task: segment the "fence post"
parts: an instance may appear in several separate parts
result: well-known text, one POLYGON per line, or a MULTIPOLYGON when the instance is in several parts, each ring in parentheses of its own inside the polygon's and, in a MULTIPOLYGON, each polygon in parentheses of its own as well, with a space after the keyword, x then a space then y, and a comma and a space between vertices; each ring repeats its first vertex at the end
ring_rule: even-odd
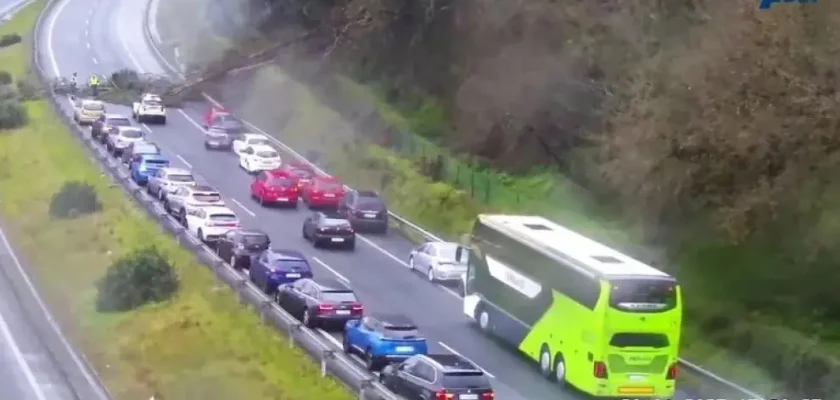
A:
POLYGON ((240 304, 244 305, 248 305, 244 294, 245 289, 246 291, 247 283, 247 279, 243 278, 236 282, 236 289, 239 299, 240 304))
POLYGON ((373 388, 373 384, 371 379, 363 379, 360 384, 359 397, 360 400, 366 400, 367 398, 366 393, 373 388))
POLYGON ((265 300, 261 302, 260 301, 259 310, 261 320, 264 324, 268 324, 269 320, 268 315, 271 308, 272 301, 270 300, 265 300))
POLYGON ((298 323, 294 323, 289 325, 288 335, 289 337, 289 346, 290 348, 294 348, 295 344, 295 337, 297 333, 301 330, 301 325, 298 323))
POLYGON ((323 350, 320 361, 321 371, 321 377, 326 377, 327 371, 327 361, 331 359, 335 356, 334 350, 323 350))

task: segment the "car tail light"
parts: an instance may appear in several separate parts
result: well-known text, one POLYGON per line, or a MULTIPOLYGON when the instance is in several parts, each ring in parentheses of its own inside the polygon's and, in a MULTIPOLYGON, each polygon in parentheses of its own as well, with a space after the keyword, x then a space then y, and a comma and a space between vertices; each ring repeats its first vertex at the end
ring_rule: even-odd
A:
POLYGON ((454 394, 448 392, 444 390, 442 390, 435 393, 435 400, 449 400, 454 399, 454 394))
POLYGON ((482 400, 490 400, 495 398, 494 392, 486 392, 481 395, 482 400))
POLYGON ((595 361, 593 367, 593 374, 595 378, 604 379, 606 379, 608 376, 607 368, 605 363, 600 361, 595 361))
POLYGON ((319 304, 317 309, 319 313, 326 313, 331 312, 334 310, 334 306, 326 304, 321 304, 320 306, 319 304))
POLYGON ((677 376, 678 370, 677 363, 672 363, 674 364, 671 364, 667 371, 667 376, 665 377, 669 380, 675 380, 677 376))
POLYGON ((363 305, 359 303, 354 303, 351 307, 353 313, 362 313, 364 308, 363 309, 363 305))

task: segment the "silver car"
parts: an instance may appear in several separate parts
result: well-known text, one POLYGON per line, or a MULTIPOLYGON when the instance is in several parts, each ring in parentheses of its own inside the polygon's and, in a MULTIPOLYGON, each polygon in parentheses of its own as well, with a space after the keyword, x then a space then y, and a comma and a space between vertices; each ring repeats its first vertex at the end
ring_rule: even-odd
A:
POLYGON ((460 247, 465 255, 466 248, 458 243, 448 242, 428 242, 412 250, 409 256, 408 264, 411 271, 418 271, 426 275, 428 280, 432 282, 439 281, 458 282, 467 270, 467 263, 462 260, 461 262, 457 261, 456 256, 460 247))
POLYGON ((115 129, 110 131, 106 140, 106 147, 108 151, 116 157, 120 157, 123 151, 133 143, 140 142, 145 140, 145 134, 139 127, 129 126, 120 126, 115 129))
POLYGON ((166 199, 167 195, 182 186, 197 186, 194 176, 189 171, 184 169, 167 167, 158 170, 154 176, 150 177, 146 187, 149 194, 153 195, 163 202, 166 199))
POLYGON ((167 195, 164 201, 164 209, 171 214, 179 218, 179 220, 184 221, 186 216, 187 209, 193 207, 200 207, 213 206, 220 207, 225 205, 219 192, 210 186, 202 185, 194 186, 182 186, 178 187, 172 192, 167 195))

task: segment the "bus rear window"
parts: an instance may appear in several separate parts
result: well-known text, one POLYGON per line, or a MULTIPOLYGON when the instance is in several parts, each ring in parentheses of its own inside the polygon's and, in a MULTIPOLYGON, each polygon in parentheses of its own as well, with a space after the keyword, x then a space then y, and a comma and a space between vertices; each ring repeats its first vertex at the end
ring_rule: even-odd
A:
POLYGON ((667 336, 663 334, 651 333, 615 333, 610 340, 610 346, 621 348, 631 347, 664 348, 669 346, 669 341, 667 336))
POLYGON ((609 301, 612 308, 632 312, 658 312, 670 310, 677 306, 677 284, 672 281, 635 279, 615 280, 610 282, 611 288, 609 301))

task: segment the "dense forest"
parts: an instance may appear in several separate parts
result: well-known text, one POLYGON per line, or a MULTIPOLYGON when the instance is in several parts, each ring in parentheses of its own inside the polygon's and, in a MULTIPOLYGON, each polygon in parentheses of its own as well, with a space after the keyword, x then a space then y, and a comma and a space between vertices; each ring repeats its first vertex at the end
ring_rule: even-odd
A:
POLYGON ((756 1, 657 0, 613 1, 544 0, 491 2, 482 0, 249 0, 247 5, 259 29, 238 34, 243 43, 297 43, 295 57, 322 60, 323 73, 338 71, 377 88, 385 99, 406 114, 417 134, 517 175, 549 167, 573 178, 645 228, 646 241, 668 248, 669 266, 697 296, 686 301, 690 317, 708 339, 761 365, 794 396, 834 398, 840 391, 840 297, 835 294, 840 284, 840 183, 840 120, 835 115, 840 105, 837 71, 840 66, 840 5, 835 2, 776 4, 764 11, 756 1))

